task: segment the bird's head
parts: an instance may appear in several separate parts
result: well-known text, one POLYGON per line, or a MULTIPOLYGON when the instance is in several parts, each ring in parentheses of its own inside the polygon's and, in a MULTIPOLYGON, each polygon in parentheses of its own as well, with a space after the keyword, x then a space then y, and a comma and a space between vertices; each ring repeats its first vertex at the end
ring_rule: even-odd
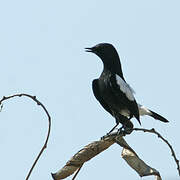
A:
POLYGON ((105 67, 113 72, 118 74, 122 74, 121 66, 119 56, 116 50, 112 44, 106 43, 102 43, 98 44, 90 48, 85 48, 86 50, 86 52, 91 52, 97 55, 102 60, 105 67))
POLYGON ((104 63, 106 62, 104 61, 107 61, 111 59, 115 56, 115 57, 118 56, 117 52, 113 45, 108 43, 102 43, 98 44, 90 48, 85 48, 86 50, 86 52, 91 52, 95 54, 101 58, 104 63))

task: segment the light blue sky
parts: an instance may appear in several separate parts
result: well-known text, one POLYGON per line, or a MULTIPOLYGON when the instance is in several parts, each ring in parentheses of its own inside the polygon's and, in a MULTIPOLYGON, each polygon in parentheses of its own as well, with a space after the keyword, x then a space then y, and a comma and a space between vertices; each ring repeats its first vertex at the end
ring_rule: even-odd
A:
MULTIPOLYGON (((1 82, 0 97, 17 93, 27 93, 36 96, 47 108, 52 118, 52 131, 49 142, 48 147, 35 168, 30 179, 40 179, 47 180, 51 179, 50 173, 59 170, 71 156, 85 145, 99 138, 107 133, 115 123, 114 119, 104 111, 93 96, 91 85, 92 80, 98 77, 102 70, 102 63, 95 55, 84 52, 84 47, 90 47, 100 42, 108 42, 114 44, 120 55, 125 78, 135 91, 137 101, 166 117, 171 123, 165 124, 148 117, 141 118, 143 128, 153 127, 169 140, 180 159, 179 126, 180 128, 179 111, 180 90, 179 79, 180 55, 179 51, 180 43, 180 26, 179 22, 180 12, 180 1, 153 0, 149 1, 141 0, 112 1, 98 0, 85 1, 81 0, 71 1, 54 0, 50 1, 34 0, 29 1, 17 0, 0 1, 0 40, 1 82)), ((45 138, 47 130, 47 119, 43 111, 33 102, 26 98, 16 98, 5 102, 3 110, 0 114, 0 147, 1 170, 0 179, 24 179, 45 138)), ((175 163, 167 146, 157 136, 136 132, 125 138, 127 142, 131 145, 140 157, 150 165, 159 170, 164 179, 177 179, 178 176, 175 163)), ((85 164, 76 180, 105 179, 128 179, 139 180, 140 178, 121 158, 121 147, 114 145, 105 152, 85 164)), ((137 121, 133 119, 135 127, 140 127, 137 121)), ((146 180, 154 179, 154 177, 145 177, 146 180)))

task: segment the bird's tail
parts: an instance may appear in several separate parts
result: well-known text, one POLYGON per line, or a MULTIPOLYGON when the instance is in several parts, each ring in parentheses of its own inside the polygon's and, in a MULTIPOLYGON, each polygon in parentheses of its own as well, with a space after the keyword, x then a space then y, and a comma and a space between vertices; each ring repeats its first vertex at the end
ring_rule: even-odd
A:
POLYGON ((156 113, 150 110, 149 110, 151 113, 151 115, 149 115, 155 119, 159 120, 163 122, 169 122, 167 119, 156 113))
POLYGON ((167 119, 158 114, 153 111, 150 110, 143 106, 139 104, 138 103, 139 112, 140 116, 147 115, 151 116, 152 117, 157 120, 159 120, 163 122, 169 122, 167 119))

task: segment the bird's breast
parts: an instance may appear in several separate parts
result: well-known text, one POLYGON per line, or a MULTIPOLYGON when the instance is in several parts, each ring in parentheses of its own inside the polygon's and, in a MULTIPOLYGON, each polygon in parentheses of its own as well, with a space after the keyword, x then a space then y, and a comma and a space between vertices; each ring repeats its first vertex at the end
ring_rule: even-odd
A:
POLYGON ((99 79, 99 86, 100 92, 102 96, 105 101, 110 102, 114 99, 114 96, 110 86, 110 75, 108 74, 102 74, 99 79))

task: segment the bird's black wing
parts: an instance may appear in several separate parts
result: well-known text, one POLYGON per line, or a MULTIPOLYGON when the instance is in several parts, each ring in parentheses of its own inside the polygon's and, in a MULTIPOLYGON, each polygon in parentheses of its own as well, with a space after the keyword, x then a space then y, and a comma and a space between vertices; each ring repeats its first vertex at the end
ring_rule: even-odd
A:
POLYGON ((108 105, 103 99, 100 94, 98 82, 98 79, 94 79, 92 83, 92 86, 94 95, 99 102, 105 110, 111 114, 113 116, 112 112, 109 106, 108 105))
POLYGON ((118 75, 117 74, 113 74, 110 78, 110 80, 112 91, 117 98, 117 99, 121 105, 122 103, 130 112, 130 117, 135 116, 135 117, 141 125, 139 115, 139 111, 137 103, 134 97, 132 88, 118 75))

